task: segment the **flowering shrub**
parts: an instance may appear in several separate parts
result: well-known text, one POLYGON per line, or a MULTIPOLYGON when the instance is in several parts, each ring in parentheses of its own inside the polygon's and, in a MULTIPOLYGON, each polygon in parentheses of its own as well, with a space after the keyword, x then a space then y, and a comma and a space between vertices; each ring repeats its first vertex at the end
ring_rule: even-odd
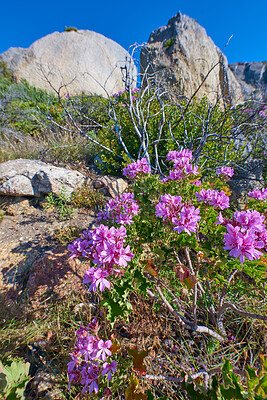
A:
MULTIPOLYGON (((225 176, 229 177, 233 171, 227 167, 219 168, 223 179, 217 178, 211 184, 201 177, 197 167, 191 164, 192 152, 187 149, 180 151, 170 151, 167 155, 167 161, 171 163, 174 169, 168 171, 166 177, 151 174, 147 161, 143 159, 128 165, 124 170, 124 174, 135 180, 131 187, 131 191, 109 201, 102 212, 98 214, 98 226, 91 231, 87 230, 69 246, 71 257, 83 256, 91 265, 85 273, 84 281, 90 292, 99 292, 102 298, 102 306, 106 307, 106 316, 112 328, 118 317, 126 319, 131 310, 131 293, 136 292, 145 296, 151 296, 167 307, 179 324, 190 330, 207 334, 222 342, 232 340, 232 332, 227 333, 223 324, 224 308, 239 309, 229 303, 224 304, 225 294, 234 274, 240 269, 250 273, 258 286, 264 285, 261 258, 267 250, 267 235, 265 215, 256 210, 231 210, 225 176), (180 290, 185 285, 192 293, 192 303, 187 302, 187 317, 171 303, 173 298, 179 298, 180 290), (206 304, 206 312, 213 322, 206 326, 206 319, 202 322, 197 310, 199 304, 206 304), (180 175, 178 180, 170 178, 173 171, 180 175), (175 292, 169 296, 170 288, 164 292, 168 284, 175 292), (199 191, 195 191, 195 182, 201 187, 199 191)), ((116 363, 105 361, 110 355, 111 342, 101 340, 89 330, 82 328, 77 335, 79 344, 86 342, 85 346, 78 344, 69 366, 70 383, 75 382, 83 385, 83 391, 97 392, 100 375, 111 379, 116 369, 116 363)), ((262 318, 259 314, 254 318, 262 318)), ((253 312, 248 315, 253 318, 253 312)))
POLYGON ((89 291, 91 290, 95 291, 99 288, 102 292, 106 287, 110 289, 110 283, 106 278, 112 274, 120 274, 124 271, 120 267, 125 267, 134 255, 130 251, 129 245, 124 248, 124 241, 127 236, 125 227, 123 226, 117 229, 113 227, 109 228, 101 224, 101 225, 92 231, 85 230, 80 238, 75 240, 68 248, 72 253, 71 258, 75 257, 79 255, 92 260, 93 264, 96 264, 98 268, 92 267, 88 269, 85 275, 84 283, 90 283, 89 291))
POLYGON ((197 191, 195 194, 198 200, 199 201, 203 201, 213 206, 214 207, 218 207, 222 210, 226 208, 229 208, 230 204, 229 203, 229 197, 227 196, 226 195, 224 191, 218 192, 220 191, 208 189, 207 190, 203 189, 198 193, 197 191))
POLYGON ((138 203, 134 199, 134 193, 125 193, 109 201, 106 205, 104 210, 98 214, 98 220, 105 220, 112 219, 113 223, 123 224, 130 225, 133 221, 133 216, 137 215, 139 211, 138 203))

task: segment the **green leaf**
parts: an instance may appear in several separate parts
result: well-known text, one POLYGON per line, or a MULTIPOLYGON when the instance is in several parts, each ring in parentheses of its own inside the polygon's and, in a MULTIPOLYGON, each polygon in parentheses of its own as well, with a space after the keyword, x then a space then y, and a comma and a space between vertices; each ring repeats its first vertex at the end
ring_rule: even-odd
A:
POLYGON ((107 318, 110 322, 112 327, 118 317, 123 317, 123 316, 127 317, 127 315, 132 309, 131 303, 129 302, 123 302, 121 303, 112 299, 113 298, 106 296, 108 295, 106 294, 110 292, 103 293, 103 297, 106 299, 101 302, 101 306, 106 306, 108 309, 107 318))

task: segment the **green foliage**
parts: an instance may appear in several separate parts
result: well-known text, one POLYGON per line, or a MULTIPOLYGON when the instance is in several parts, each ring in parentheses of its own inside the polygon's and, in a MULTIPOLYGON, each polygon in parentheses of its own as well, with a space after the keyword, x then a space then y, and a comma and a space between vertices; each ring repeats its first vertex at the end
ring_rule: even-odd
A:
POLYGON ((55 236, 60 243, 65 245, 70 243, 76 239, 80 236, 80 229, 76 227, 75 227, 72 226, 60 229, 59 228, 56 232, 55 230, 55 236))
MULTIPOLYGON (((238 160, 239 154, 234 148, 234 142, 230 140, 234 126, 233 111, 229 109, 226 111, 218 104, 210 108, 207 99, 193 100, 189 105, 184 101, 174 105, 165 100, 164 105, 164 121, 162 114, 162 104, 152 92, 149 96, 140 92, 136 96, 138 105, 133 104, 134 113, 132 118, 128 110, 129 96, 127 92, 116 98, 114 104, 117 120, 117 127, 126 146, 133 159, 138 158, 141 143, 133 125, 132 119, 138 127, 141 135, 148 135, 148 151, 152 165, 155 165, 155 143, 157 143, 157 150, 162 170, 166 170, 161 162, 170 150, 176 150, 179 146, 196 151, 201 146, 201 141, 203 137, 203 126, 205 126, 207 140, 203 144, 198 162, 200 165, 205 162, 205 169, 214 175, 216 165, 220 165, 223 158, 227 154, 225 162, 238 160), (138 113, 147 118, 146 122, 140 122, 137 117, 138 113), (159 128, 162 124, 162 130, 158 144, 159 128)), ((124 164, 129 162, 124 150, 117 137, 115 124, 113 122, 113 132, 104 128, 99 132, 101 143, 114 150, 115 156, 103 150, 101 157, 107 172, 120 172, 124 164)))
POLYGON ((58 123, 62 123, 64 114, 63 109, 59 103, 58 99, 44 90, 38 89, 32 86, 23 78, 18 84, 11 80, 11 78, 0 73, 0 126, 9 127, 23 133, 27 133, 33 135, 40 134, 42 129, 46 129, 50 124, 43 113, 50 113, 50 116, 58 123))
POLYGON ((50 209, 56 208, 59 213, 59 218, 63 220, 67 220, 71 217, 73 213, 73 209, 68 205, 71 201, 71 196, 67 195, 63 187, 61 194, 55 195, 53 193, 49 193, 46 198, 45 203, 43 203, 43 208, 48 211, 50 209))
POLYGON ((213 376, 210 387, 206 388, 201 384, 191 380, 193 379, 184 380, 182 384, 183 389, 185 389, 188 395, 191 400, 200 400, 204 399, 209 400, 262 400, 266 399, 267 393, 267 356, 265 355, 260 356, 262 366, 259 372, 254 368, 248 365, 245 367, 246 373, 246 383, 243 385, 240 380, 239 376, 233 372, 233 368, 229 360, 225 360, 222 370, 222 379, 217 375, 213 376))
POLYGON ((164 48, 166 48, 168 50, 172 47, 175 42, 175 37, 172 36, 171 38, 167 39, 164 43, 164 48))
POLYGON ((29 374, 29 370, 30 364, 25 362, 21 359, 14 359, 13 361, 9 360, 4 363, 0 362, 0 395, 5 397, 2 398, 8 400, 25 399, 24 395, 24 391, 27 383, 30 379, 29 374))
POLYGON ((78 32, 78 29, 75 27, 70 26, 70 27, 65 26, 65 30, 64 28, 65 32, 72 32, 70 31, 78 32))
POLYGON ((103 206, 105 203, 105 199, 103 195, 95 190, 91 189, 88 186, 84 185, 75 190, 72 194, 71 199, 73 206, 79 208, 83 207, 88 208, 97 208, 103 206))

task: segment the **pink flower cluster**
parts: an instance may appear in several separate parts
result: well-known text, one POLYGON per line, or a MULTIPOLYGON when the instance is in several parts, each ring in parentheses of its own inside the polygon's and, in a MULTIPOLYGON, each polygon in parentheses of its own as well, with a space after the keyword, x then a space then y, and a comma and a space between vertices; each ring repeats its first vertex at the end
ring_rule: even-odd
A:
POLYGON ((203 201, 213 206, 214 207, 218 207, 222 210, 230 207, 229 198, 222 189, 221 192, 220 192, 216 190, 206 189, 208 190, 202 189, 199 193, 195 192, 198 201, 203 201))
POLYGON ((225 175, 229 177, 232 177, 234 174, 234 169, 230 167, 223 166, 223 167, 217 169, 217 174, 220 175, 220 174, 225 175))
POLYGON ((89 291, 95 291, 99 288, 102 292, 105 288, 110 289, 110 283, 106 278, 112 274, 122 273, 123 271, 120 267, 126 267, 128 262, 135 255, 130 252, 129 244, 124 249, 124 241, 127 236, 125 227, 123 226, 117 229, 113 227, 109 228, 101 224, 92 231, 87 230, 83 232, 82 236, 74 241, 71 245, 68 246, 68 250, 72 252, 71 258, 81 255, 92 260, 97 266, 97 268, 93 267, 88 269, 85 274, 84 283, 90 283, 89 291))
POLYGON ((105 210, 98 214, 98 220, 106 220, 111 219, 118 224, 132 225, 133 221, 133 216, 137 215, 139 211, 139 207, 136 200, 134 200, 134 193, 125 193, 114 199, 109 200, 106 204, 105 210))
POLYGON ((264 106, 262 110, 259 111, 259 115, 263 117, 267 117, 267 106, 264 106))
MULTIPOLYGON (((111 355, 110 347, 111 349, 112 344, 111 340, 104 341, 98 337, 98 324, 95 318, 87 328, 80 327, 75 333, 78 339, 73 354, 71 354, 71 360, 68 364, 68 368, 69 382, 68 386, 69 390, 72 383, 83 385, 82 393, 85 393, 88 389, 89 393, 93 392, 98 393, 99 389, 99 379, 107 374, 108 381, 111 379, 111 374, 116 372, 117 365, 116 361, 106 362, 111 355)), ((110 390, 106 388, 104 392, 106 399, 112 394, 110 390)))
POLYGON ((135 178, 137 174, 144 174, 151 173, 151 169, 147 162, 146 158, 142 158, 141 160, 137 160, 136 162, 129 164, 123 170, 123 175, 127 176, 130 178, 135 178))
POLYGON ((187 149, 184 149, 180 151, 170 151, 167 155, 167 160, 173 162, 174 168, 173 170, 169 171, 169 175, 165 178, 164 178, 163 182, 165 182, 169 180, 178 180, 183 179, 186 175, 190 175, 192 174, 197 175, 198 173, 198 167, 196 166, 194 167, 190 162, 193 158, 192 153, 193 152, 187 149))
POLYGON ((240 262, 243 263, 246 257, 250 260, 259 259, 262 253, 259 249, 263 249, 267 250, 267 232, 265 222, 265 216, 254 210, 249 210, 245 211, 236 211, 233 216, 232 220, 224 219, 220 213, 217 223, 225 225, 228 232, 224 236, 225 250, 230 250, 229 254, 237 258, 239 257, 240 262))
POLYGON ((261 201, 267 198, 267 188, 261 188, 263 189, 258 189, 248 192, 248 196, 252 197, 253 198, 261 201))
POLYGON ((167 194, 160 196, 160 200, 156 207, 156 216, 161 217, 165 220, 169 220, 174 226, 173 230, 177 231, 180 234, 183 230, 191 236, 191 232, 196 232, 197 222, 202 218, 198 215, 200 211, 194 207, 182 202, 181 196, 174 196, 167 194))
MULTIPOLYGON (((117 92, 119 93, 114 93, 113 95, 115 98, 116 99, 122 95, 124 95, 130 91, 126 89, 127 90, 121 91, 117 92)), ((140 88, 136 87, 135 88, 131 90, 131 94, 137 94, 140 90, 140 88)), ((136 97, 134 96, 131 97, 133 98, 131 99, 136 100, 136 97)))

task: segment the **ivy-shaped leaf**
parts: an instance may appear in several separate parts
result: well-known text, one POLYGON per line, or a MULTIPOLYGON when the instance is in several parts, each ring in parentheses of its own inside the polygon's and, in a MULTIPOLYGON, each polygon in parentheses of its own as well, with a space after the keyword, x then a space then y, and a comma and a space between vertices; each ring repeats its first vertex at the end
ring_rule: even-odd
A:
POLYGON ((148 355, 148 351, 144 351, 138 352, 138 351, 137 347, 135 347, 131 349, 128 349, 128 354, 133 357, 133 370, 139 374, 141 376, 146 374, 146 366, 144 363, 144 358, 148 355))
POLYGON ((120 302, 114 300, 110 297, 108 295, 109 292, 105 292, 104 294, 103 292, 103 297, 106 299, 101 302, 101 306, 104 306, 108 308, 107 318, 110 322, 113 329, 113 327, 115 322, 118 317, 125 317, 127 321, 127 316, 132 309, 131 303, 127 302, 118 303, 120 302))

